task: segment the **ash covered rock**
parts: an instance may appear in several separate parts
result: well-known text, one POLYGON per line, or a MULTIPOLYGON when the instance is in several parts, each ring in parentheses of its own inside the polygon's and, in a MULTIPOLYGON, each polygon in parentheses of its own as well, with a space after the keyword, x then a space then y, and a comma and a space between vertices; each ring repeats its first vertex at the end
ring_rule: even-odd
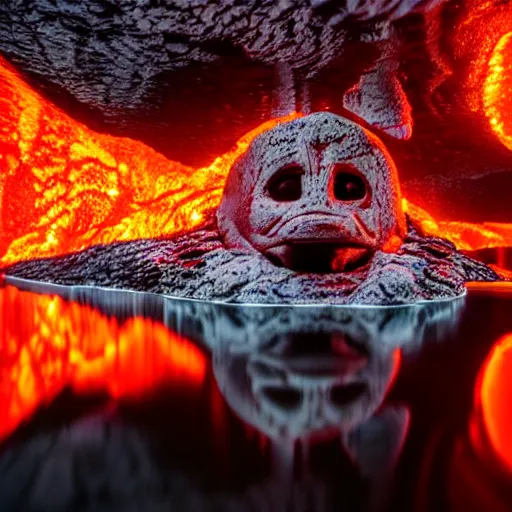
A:
MULTIPOLYGON (((61 108, 96 130, 143 140, 170 158, 195 166, 203 166, 219 154, 218 147, 228 148, 242 133, 241 127, 255 127, 262 118, 296 110, 311 112, 309 86, 320 70, 340 66, 339 59, 345 59, 352 43, 362 47, 389 40, 391 47, 400 45, 392 27, 395 20, 413 12, 424 12, 440 4, 443 0, 342 1, 294 0, 237 1, 233 0, 168 0, 160 2, 141 1, 65 0, 26 2, 7 0, 0 3, 0 52, 47 97, 61 108), (275 70, 282 67, 288 70, 284 89, 275 70), (199 139, 201 143, 200 153, 190 141, 199 139)), ((402 127, 407 121, 395 100, 408 106, 395 71, 385 74, 386 81, 375 83, 371 74, 355 87, 363 98, 360 102, 351 94, 348 108, 365 121, 395 137, 405 137, 411 129, 402 127)), ((341 105, 341 95, 356 82, 339 84, 339 96, 331 106, 341 105)), ((342 63, 341 67, 357 67, 363 60, 359 51, 355 61, 342 63)))
POLYGON ((405 92, 398 77, 398 61, 393 55, 395 49, 387 44, 387 53, 384 58, 362 74, 358 83, 345 92, 343 99, 344 108, 363 119, 372 127, 398 139, 409 139, 412 134, 412 110, 405 92))
POLYGON ((7 275, 71 286, 84 285, 129 289, 197 299, 245 303, 268 303, 301 304, 307 303, 391 305, 455 297, 464 293, 466 281, 496 281, 500 278, 491 268, 457 251, 454 245, 442 239, 426 238, 414 232, 408 236, 396 254, 391 254, 378 251, 369 267, 352 272, 339 274, 300 273, 274 265, 262 255, 226 250, 217 231, 213 226, 172 240, 141 240, 94 247, 78 253, 62 257, 22 262, 5 269, 7 275))
POLYGON ((66 285, 86 285, 133 289, 206 300, 253 303, 281 303, 398 304, 454 297, 463 294, 465 281, 494 281, 500 278, 491 268, 468 257, 446 240, 424 237, 406 218, 401 208, 401 196, 394 164, 380 141, 358 125, 333 114, 319 113, 282 124, 256 138, 248 150, 232 167, 221 204, 215 218, 203 229, 171 239, 144 240, 94 247, 69 256, 19 263, 5 270, 8 275, 66 285))
POLYGON ((141 104, 150 92, 158 75, 197 63, 209 63, 219 58, 218 42, 227 42, 242 49, 250 58, 269 64, 288 62, 292 67, 313 73, 338 55, 346 39, 345 20, 396 19, 418 9, 427 9, 439 4, 442 0, 319 1, 315 0, 290 1, 274 0, 237 2, 233 0, 170 0, 156 3, 145 0, 134 3, 130 0, 107 2, 103 0, 88 0, 77 2, 70 0, 27 2, 8 0, 0 4, 0 51, 22 67, 24 71, 37 74, 64 88, 82 102, 110 113, 132 109, 141 104))

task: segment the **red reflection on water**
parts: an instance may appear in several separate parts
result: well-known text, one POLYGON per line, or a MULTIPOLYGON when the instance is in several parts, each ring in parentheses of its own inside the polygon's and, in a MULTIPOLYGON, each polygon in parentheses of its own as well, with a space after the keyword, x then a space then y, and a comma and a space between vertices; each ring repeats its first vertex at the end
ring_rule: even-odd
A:
POLYGON ((500 339, 494 346, 483 367, 476 389, 476 401, 477 409, 480 413, 486 440, 494 453, 506 470, 512 473, 512 332, 500 339))
POLYGON ((201 385, 205 377, 206 361, 201 351, 186 339, 168 330, 161 324, 146 318, 134 317, 122 322, 114 318, 110 318, 89 306, 68 302, 57 296, 39 295, 21 291, 9 286, 0 289, 0 437, 6 436, 41 405, 48 404, 65 386, 71 386, 75 392, 84 394, 103 390, 115 398, 123 396, 138 396, 160 384, 201 385))

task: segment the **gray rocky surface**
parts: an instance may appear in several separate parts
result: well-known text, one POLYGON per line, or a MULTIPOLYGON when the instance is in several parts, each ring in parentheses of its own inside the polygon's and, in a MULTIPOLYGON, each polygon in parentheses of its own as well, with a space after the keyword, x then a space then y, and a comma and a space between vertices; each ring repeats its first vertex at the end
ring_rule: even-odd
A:
POLYGON ((42 76, 71 93, 79 101, 112 113, 139 106, 151 90, 159 74, 196 63, 208 63, 220 57, 219 43, 229 43, 242 49, 249 57, 266 63, 287 62, 294 68, 306 69, 309 75, 337 56, 344 43, 346 32, 343 22, 347 19, 366 20, 401 17, 416 9, 429 8, 441 2, 437 0, 310 1, 306 0, 168 0, 161 2, 145 0, 134 3, 130 0, 115 1, 107 0, 49 0, 27 1, 8 0, 0 4, 0 51, 26 71, 42 76))
POLYGON ((463 294, 465 281, 494 281, 500 279, 495 270, 457 251, 453 244, 441 239, 423 237, 412 229, 397 253, 385 253, 378 250, 369 267, 345 274, 305 274, 275 266, 262 255, 226 250, 217 230, 213 226, 174 239, 142 240, 93 247, 78 253, 55 258, 21 262, 3 270, 9 275, 71 286, 82 285, 110 287, 152 292, 181 297, 231 302, 299 304, 305 303, 374 304, 390 305, 454 297, 463 294))

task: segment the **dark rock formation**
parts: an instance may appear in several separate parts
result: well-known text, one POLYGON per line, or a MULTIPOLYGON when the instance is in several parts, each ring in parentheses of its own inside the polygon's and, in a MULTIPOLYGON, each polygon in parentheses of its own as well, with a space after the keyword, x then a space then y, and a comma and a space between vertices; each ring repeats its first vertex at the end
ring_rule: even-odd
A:
POLYGON ((417 8, 438 4, 440 0, 348 1, 283 1, 273 0, 240 2, 233 0, 167 0, 163 2, 144 0, 135 4, 131 1, 88 0, 80 2, 69 0, 22 2, 8 0, 0 5, 0 51, 21 65, 23 69, 48 78, 73 94, 78 100, 106 111, 133 108, 142 102, 154 84, 155 77, 165 71, 174 70, 196 63, 208 63, 219 57, 219 42, 226 42, 242 48, 251 58, 269 64, 286 61, 295 69, 307 69, 311 74, 337 56, 344 42, 346 31, 342 24, 346 18, 365 20, 401 17, 417 8))
MULTIPOLYGON (((48 0, 25 2, 9 0, 0 4, 0 52, 24 74, 36 88, 68 113, 95 129, 142 140, 168 157, 190 165, 202 166, 230 147, 245 132, 269 117, 293 109, 311 112, 309 93, 299 98, 317 72, 344 56, 352 43, 359 47, 378 46, 378 41, 394 39, 390 26, 394 20, 414 11, 430 8, 443 0, 341 1, 290 0, 215 0, 115 1, 107 0, 48 0), (277 67, 287 69, 284 94, 277 67), (196 140, 201 142, 201 151, 197 151, 196 140)), ((393 136, 402 136, 400 130, 387 130, 387 124, 396 125, 396 95, 390 96, 389 91, 400 87, 393 74, 387 81, 397 87, 386 87, 385 98, 377 101, 379 123, 393 136)), ((364 67, 364 50, 359 49, 355 58, 341 65, 342 69, 364 67)), ((354 85, 360 77, 357 73, 348 83, 338 81, 336 85, 339 106, 344 91, 354 85)), ((361 95, 377 96, 364 80, 360 85, 361 95)), ((364 119, 366 113, 356 106, 351 110, 364 119)), ((373 125, 375 114, 372 110, 367 121, 373 125)))
POLYGON ((275 266, 261 255, 226 250, 214 225, 208 228, 171 240, 143 240, 93 247, 82 252, 61 257, 18 263, 4 270, 8 275, 72 286, 81 285, 121 288, 152 292, 181 297, 232 302, 297 304, 304 303, 379 304, 388 305, 454 297, 463 294, 465 281, 494 281, 500 278, 491 268, 460 253, 453 244, 444 240, 422 237, 412 229, 397 253, 377 252, 369 266, 354 272, 339 274, 306 274, 275 266))

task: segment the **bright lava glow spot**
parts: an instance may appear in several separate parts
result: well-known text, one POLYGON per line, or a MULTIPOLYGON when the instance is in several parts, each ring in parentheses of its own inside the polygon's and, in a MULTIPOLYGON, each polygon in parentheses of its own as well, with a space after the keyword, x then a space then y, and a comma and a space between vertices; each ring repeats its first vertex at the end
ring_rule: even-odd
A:
POLYGON ((485 113, 489 120, 492 129, 503 145, 512 151, 512 32, 509 32, 502 36, 494 48, 488 63, 488 69, 483 88, 483 104, 485 113))
POLYGON ((499 340, 495 345, 484 365, 476 392, 476 399, 481 411, 484 428, 493 451, 498 460, 512 473, 512 334, 508 334, 499 340))

